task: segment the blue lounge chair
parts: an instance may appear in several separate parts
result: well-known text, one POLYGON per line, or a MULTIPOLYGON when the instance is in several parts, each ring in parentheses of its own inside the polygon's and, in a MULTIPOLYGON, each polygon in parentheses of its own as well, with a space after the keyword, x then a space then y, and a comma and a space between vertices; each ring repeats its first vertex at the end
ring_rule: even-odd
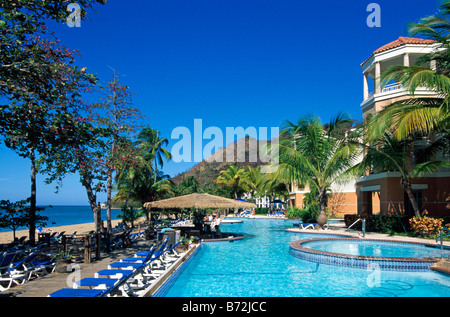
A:
POLYGON ((156 246, 154 246, 149 250, 151 251, 146 252, 145 258, 139 257, 140 256, 133 257, 129 257, 121 259, 119 262, 114 262, 109 265, 108 264, 108 269, 129 269, 134 270, 143 268, 145 266, 157 256, 162 248, 165 248, 165 244, 167 243, 168 239, 167 237, 164 242, 163 242, 160 247, 156 252, 156 246))
POLYGON ((0 291, 4 291, 9 289, 13 283, 17 284, 23 283, 26 278, 28 274, 18 273, 19 272, 14 272, 11 268, 12 263, 18 252, 14 251, 6 252, 0 255, 0 291), (6 281, 6 287, 4 285, 6 281))
POLYGON ((177 246, 184 241, 184 238, 183 238, 170 247, 165 250, 161 255, 161 261, 165 262, 166 263, 170 262, 174 262, 180 255, 178 251, 177 250, 177 246))
MULTIPOLYGON (((168 242, 169 238, 167 237, 161 244, 158 249, 154 252, 155 256, 163 251, 163 250, 168 242)), ((134 255, 137 257, 146 257, 151 251, 151 250, 149 251, 144 251, 138 252, 134 255)))
POLYGON ((33 252, 24 258, 20 261, 11 263, 11 269, 14 274, 23 274, 27 276, 22 282, 22 284, 30 279, 33 275, 37 277, 47 274, 47 269, 53 270, 56 264, 56 261, 47 260, 41 261, 36 259, 42 254, 38 252, 33 252))
POLYGON ((81 287, 86 287, 98 289, 104 289, 106 290, 111 288, 117 284, 121 281, 121 279, 109 278, 84 278, 74 283, 73 288, 77 289, 81 287))
POLYGON ((48 295, 48 297, 99 297, 103 295, 107 290, 101 289, 81 289, 67 288, 63 288, 48 295))
POLYGON ((114 269, 105 269, 95 273, 95 277, 98 278, 102 276, 104 276, 108 278, 120 279, 129 277, 133 274, 134 270, 114 269))
POLYGON ((110 263, 112 264, 108 265, 108 269, 129 269, 134 270, 139 269, 144 266, 148 264, 149 261, 154 260, 152 259, 155 254, 156 246, 153 246, 147 253, 145 257, 127 257, 122 259, 118 262, 110 263))

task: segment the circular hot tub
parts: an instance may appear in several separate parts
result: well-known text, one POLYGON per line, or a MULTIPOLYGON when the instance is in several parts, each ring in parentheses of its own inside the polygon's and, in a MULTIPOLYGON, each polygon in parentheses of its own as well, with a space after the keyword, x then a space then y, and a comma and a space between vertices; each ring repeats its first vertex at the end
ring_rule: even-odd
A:
POLYGON ((447 256, 450 252, 448 249, 441 250, 434 245, 411 242, 403 242, 388 240, 365 239, 349 238, 344 239, 336 238, 326 238, 324 239, 296 240, 290 243, 290 253, 295 256, 306 260, 333 265, 344 266, 366 269, 369 268, 378 268, 384 270, 409 271, 428 271, 432 265, 441 258, 442 253, 447 256))

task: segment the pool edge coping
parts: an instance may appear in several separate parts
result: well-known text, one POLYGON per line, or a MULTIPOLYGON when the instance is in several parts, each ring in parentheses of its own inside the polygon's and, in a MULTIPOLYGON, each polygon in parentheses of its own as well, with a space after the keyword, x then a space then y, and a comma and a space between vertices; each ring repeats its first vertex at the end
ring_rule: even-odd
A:
POLYGON ((370 238, 372 239, 350 238, 319 238, 315 239, 306 239, 296 240, 289 243, 289 248, 302 252, 310 253, 318 255, 329 256, 340 258, 352 259, 370 261, 381 261, 404 262, 419 262, 434 263, 438 262, 441 258, 417 257, 385 257, 365 256, 337 253, 318 250, 313 249, 304 247, 301 244, 308 242, 320 240, 323 241, 335 241, 340 240, 347 241, 351 240, 360 241, 376 241, 397 243, 402 244, 406 244, 423 245, 428 246, 435 247, 435 245, 427 243, 414 242, 410 241, 402 241, 386 239, 378 239, 370 238))

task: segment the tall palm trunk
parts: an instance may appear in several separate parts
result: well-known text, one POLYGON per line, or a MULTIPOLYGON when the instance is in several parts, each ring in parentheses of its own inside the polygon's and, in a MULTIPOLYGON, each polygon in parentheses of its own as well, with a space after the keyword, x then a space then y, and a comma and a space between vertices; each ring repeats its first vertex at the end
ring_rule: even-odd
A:
MULTIPOLYGON (((413 193, 411 184, 408 176, 401 176, 401 185, 403 189, 406 193, 410 201, 414 211, 415 217, 420 217, 420 211, 416 200, 413 193)), ((407 173, 414 169, 414 140, 411 135, 406 138, 407 141, 405 151, 407 156, 406 167, 407 173)))
POLYGON ((409 181, 410 180, 406 177, 401 177, 401 185, 403 189, 406 193, 410 201, 414 211, 414 213, 416 217, 420 217, 421 216, 419 207, 414 195, 411 184, 409 181))

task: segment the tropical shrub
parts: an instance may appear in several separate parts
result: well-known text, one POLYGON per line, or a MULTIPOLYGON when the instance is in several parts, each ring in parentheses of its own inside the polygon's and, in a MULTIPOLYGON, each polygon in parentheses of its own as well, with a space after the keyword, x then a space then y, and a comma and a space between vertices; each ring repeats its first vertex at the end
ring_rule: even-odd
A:
MULTIPOLYGON (((410 229, 409 219, 412 217, 403 215, 399 217, 400 216, 394 215, 385 215, 377 214, 366 217, 366 232, 374 232, 391 233, 393 232, 404 233, 406 229, 409 233, 410 229)), ((345 225, 348 227, 353 224, 357 219, 361 218, 361 216, 356 214, 348 214, 344 216, 345 225)), ((358 222, 351 228, 357 230, 362 230, 362 222, 358 222)))
POLYGON ((285 217, 288 219, 300 219, 302 214, 302 210, 296 207, 290 207, 285 213, 285 217))
POLYGON ((434 218, 425 216, 423 217, 414 217, 410 219, 410 223, 412 231, 417 235, 422 236, 426 236, 435 235, 439 233, 439 231, 443 226, 443 219, 441 218, 434 218))
POLYGON ((121 210, 122 212, 123 213, 116 216, 121 219, 125 223, 129 223, 133 228, 134 226, 134 222, 139 219, 139 218, 144 216, 144 211, 142 210, 137 210, 131 206, 129 207, 128 207, 124 205, 121 210))
POLYGON ((270 211, 271 210, 267 207, 258 207, 256 208, 255 209, 255 214, 260 214, 265 215, 269 213, 270 211))

